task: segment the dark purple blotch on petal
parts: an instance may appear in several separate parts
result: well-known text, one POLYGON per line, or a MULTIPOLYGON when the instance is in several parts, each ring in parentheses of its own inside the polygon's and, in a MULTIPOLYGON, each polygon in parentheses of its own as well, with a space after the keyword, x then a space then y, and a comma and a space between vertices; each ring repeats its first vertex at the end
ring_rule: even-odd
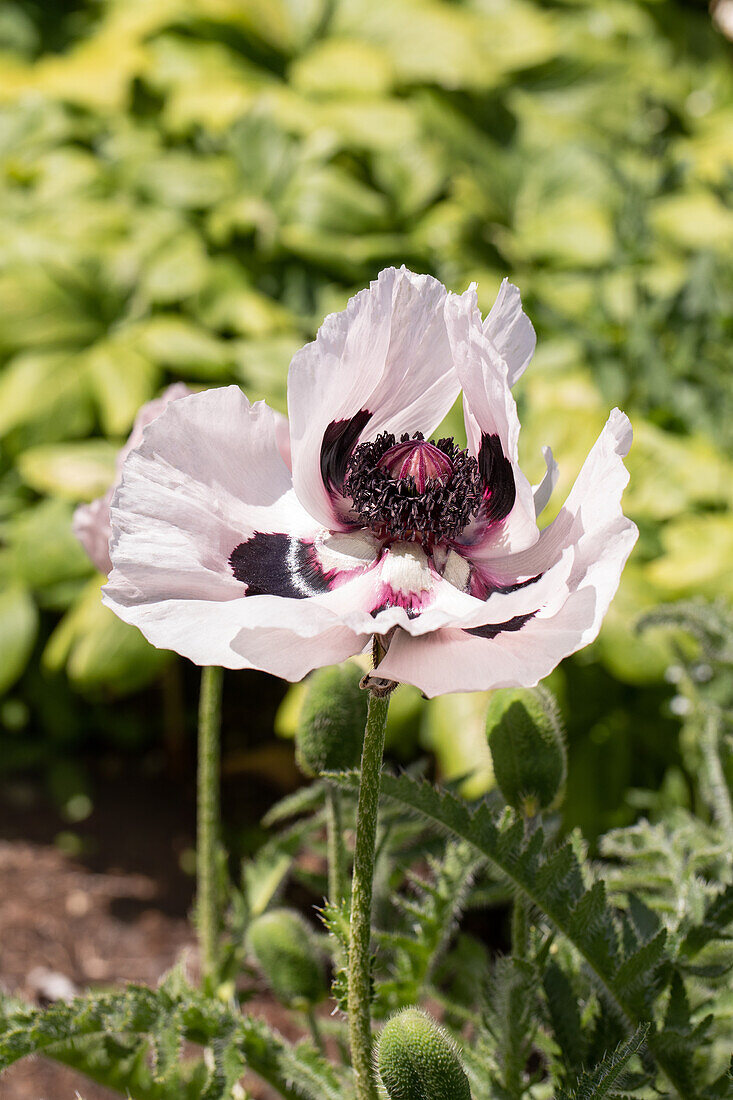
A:
POLYGON ((504 632, 516 632, 522 629, 523 626, 537 614, 537 611, 518 615, 502 623, 494 624, 487 624, 478 627, 465 629, 465 633, 467 633, 481 638, 492 639, 504 632))
POLYGON ((525 580, 504 584, 497 583, 489 576, 483 575, 480 569, 473 568, 468 589, 472 595, 479 599, 486 600, 493 594, 510 594, 536 583, 544 576, 544 571, 525 580))
POLYGON ((479 472, 486 491, 485 515, 488 523, 498 522, 506 518, 513 508, 516 497, 516 490, 512 466, 503 453, 501 442, 498 435, 483 434, 478 455, 479 472))
POLYGON ((513 593, 539 581, 544 575, 544 571, 525 580, 503 585, 492 585, 492 592, 507 594, 513 593))
POLYGON ((349 419, 331 422, 324 433, 321 446, 320 465, 323 482, 329 488, 341 493, 349 460, 361 433, 373 414, 366 409, 362 409, 349 419))
POLYGON ((329 577, 321 567, 312 544, 293 538, 287 534, 258 532, 233 550, 229 558, 229 564, 236 579, 247 585, 246 596, 266 594, 298 599, 306 598, 330 590, 329 577))

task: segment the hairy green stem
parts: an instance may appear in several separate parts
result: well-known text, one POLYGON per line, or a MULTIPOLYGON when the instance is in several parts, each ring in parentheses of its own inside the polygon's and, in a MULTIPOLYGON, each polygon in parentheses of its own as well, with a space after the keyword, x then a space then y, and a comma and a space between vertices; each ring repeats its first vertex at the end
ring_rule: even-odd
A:
MULTIPOLYGON (((530 930, 529 913, 529 906, 526 898, 521 893, 516 893, 513 900, 511 932, 512 954, 515 959, 526 959, 529 948, 529 934, 530 930)), ((524 815, 524 837, 526 842, 530 835, 536 828, 538 821, 537 817, 529 817, 524 815)))
POLYGON ((717 707, 706 705, 700 698, 697 686, 687 670, 683 654, 678 645, 676 649, 682 678, 680 686, 692 708, 700 716, 698 742, 703 758, 706 772, 703 793, 709 795, 706 800, 716 822, 727 837, 733 837, 733 804, 721 758, 720 745, 721 725, 720 714, 717 707))
POLYGON ((199 705, 197 798, 197 921, 203 983, 207 986, 214 984, 217 978, 219 949, 219 930, 217 857, 219 840, 220 814, 219 790, 221 705, 223 673, 220 667, 209 666, 202 669, 199 705))
POLYGON ((328 883, 328 891, 329 901, 336 906, 347 897, 346 860, 346 851, 343 834, 343 823, 341 797, 340 792, 335 788, 329 785, 326 796, 327 831, 328 883))
POLYGON ((317 1017, 315 1012, 313 1006, 309 1006, 306 1013, 307 1017, 308 1026, 313 1044, 322 1053, 326 1052, 323 1039, 317 1017))
POLYGON ((513 900, 511 933, 512 949, 512 956, 517 959, 525 959, 527 954, 529 930, 527 916, 527 904, 524 898, 517 895, 513 900))
POLYGON ((705 716, 701 731, 700 742, 707 772, 707 778, 714 817, 726 836, 733 839, 733 808, 720 754, 720 720, 717 714, 709 710, 705 716))
POLYGON ((375 849, 382 764, 389 699, 370 691, 361 769, 357 814, 353 877, 348 968, 348 1008, 351 1055, 355 1078, 357 1100, 378 1100, 371 1055, 372 1042, 371 1027, 371 918, 375 849))

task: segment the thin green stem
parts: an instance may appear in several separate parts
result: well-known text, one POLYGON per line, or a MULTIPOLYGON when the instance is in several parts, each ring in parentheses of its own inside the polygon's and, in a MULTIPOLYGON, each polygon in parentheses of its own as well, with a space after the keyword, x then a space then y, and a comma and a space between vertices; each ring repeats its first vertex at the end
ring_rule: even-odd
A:
POLYGON ((312 1005, 307 1008, 307 1016, 308 1026, 312 1040, 317 1049, 323 1053, 325 1052, 324 1042, 316 1014, 312 1005))
POLYGON ((701 747, 706 766, 708 784, 714 817, 726 836, 733 839, 733 807, 720 753, 720 720, 718 715, 710 708, 704 716, 700 738, 701 747))
MULTIPOLYGON (((513 901, 511 924, 511 934, 512 956, 517 959, 526 959, 529 947, 529 910, 526 898, 520 893, 515 893, 513 901)), ((537 818, 523 815, 525 842, 537 825, 537 818)))
POLYGON ((197 920, 203 983, 207 985, 215 984, 218 968, 219 929, 217 856, 219 840, 220 816, 219 786, 221 701, 223 673, 221 668, 212 666, 202 668, 199 706, 197 804, 197 920))
POLYGON ((342 806, 340 793, 336 788, 329 786, 326 795, 327 829, 328 883, 328 891, 329 901, 336 906, 347 897, 346 858, 346 849, 344 844, 342 806))
POLYGON ((527 916, 527 905, 524 898, 517 895, 513 900, 511 934, 512 946, 512 956, 517 959, 525 959, 527 955, 529 939, 529 930, 527 916))
POLYGON ((348 968, 348 1013, 352 1063, 355 1075, 357 1100, 378 1100, 371 1055, 371 918, 375 849, 382 764, 389 698, 370 692, 361 768, 361 776, 358 801, 354 860, 348 968))
POLYGON ((717 707, 706 704, 701 700, 697 686, 688 671, 680 648, 676 646, 681 674, 680 687, 683 691, 693 711, 698 717, 698 741, 705 765, 703 793, 714 818, 726 836, 733 837, 733 804, 721 758, 720 745, 721 724, 720 713, 717 707))

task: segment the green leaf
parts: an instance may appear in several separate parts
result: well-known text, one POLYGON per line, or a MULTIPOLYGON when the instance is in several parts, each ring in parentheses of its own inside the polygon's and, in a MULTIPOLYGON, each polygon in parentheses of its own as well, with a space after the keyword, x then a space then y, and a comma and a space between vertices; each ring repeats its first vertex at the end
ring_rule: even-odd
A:
POLYGON ((93 418, 86 380, 79 371, 76 359, 64 352, 35 350, 18 355, 5 365, 0 373, 0 437, 6 439, 10 437, 15 449, 82 436, 92 429, 93 418))
POLYGON ((153 649, 137 629, 123 622, 101 603, 100 578, 96 577, 89 584, 50 637, 42 657, 43 664, 52 671, 64 669, 76 688, 87 691, 98 690, 103 687, 120 694, 138 689, 156 677, 172 656, 169 652, 153 649))
MULTIPOLYGON (((398 777, 385 775, 382 780, 382 792, 385 797, 471 844, 502 874, 571 942, 584 961, 604 999, 615 1014, 631 1028, 639 1023, 637 998, 630 993, 622 968, 624 964, 617 917, 607 902, 603 883, 596 881, 586 888, 580 864, 570 842, 564 842, 556 853, 548 856, 542 829, 538 827, 526 841, 522 822, 509 814, 503 817, 493 814, 485 801, 473 809, 453 795, 403 775, 398 777)), ((661 1067, 674 1083, 680 1074, 679 1061, 671 1057, 669 1044, 660 1036, 651 1036, 650 1047, 661 1067)), ((352 788, 358 784, 358 774, 334 778, 352 788)), ((647 980, 654 980, 658 959, 652 951, 647 980)), ((680 1089, 683 1094, 689 1085, 684 1075, 680 1089)), ((643 963, 645 958, 638 956, 637 963, 643 963)))
POLYGON ((122 339, 99 342, 86 354, 85 363, 92 394, 98 406, 103 428, 106 433, 113 435, 121 435, 128 432, 140 407, 152 398, 160 384, 160 370, 152 361, 122 339))
POLYGON ((430 877, 409 875, 410 895, 398 897, 398 907, 404 915, 406 927, 398 932, 385 932, 381 936, 385 949, 391 949, 394 956, 390 967, 390 978, 379 991, 390 1010, 419 1003, 444 954, 466 901, 474 878, 484 861, 469 844, 458 841, 449 841, 441 858, 428 858, 430 877))
POLYGON ((702 922, 689 929, 680 947, 681 955, 691 958, 698 954, 708 943, 717 940, 730 940, 733 936, 733 884, 728 883, 721 892, 711 899, 706 909, 702 922))
POLYGON ((254 857, 246 862, 243 869, 244 887, 249 917, 256 917, 264 912, 279 892, 292 868, 295 856, 300 846, 300 837, 296 835, 292 837, 277 837, 263 845, 254 857))
POLYGON ((230 1035, 222 1037, 216 1037, 210 1045, 212 1060, 209 1080, 201 1094, 201 1100, 229 1100, 232 1094, 232 1090, 243 1074, 246 1067, 246 1062, 243 1052, 237 1044, 235 1032, 233 1027, 230 1035))
POLYGON ((181 1056, 184 1039, 184 1019, 180 1006, 176 1006, 170 1013, 161 1013, 152 1037, 152 1059, 154 1079, 163 1084, 170 1082, 181 1056))
POLYGON ((587 1048, 587 1040, 582 1026, 578 1000, 566 973, 553 961, 547 967, 543 976, 543 984, 554 1036, 562 1055, 563 1076, 579 1070, 584 1060, 587 1048))
POLYGON ((373 97, 389 91, 393 80, 392 64, 383 49, 357 38, 338 38, 330 37, 316 42, 307 53, 298 58, 290 69, 290 78, 294 86, 307 93, 322 96, 342 96, 373 97))
POLYGON ((572 1089, 567 1092, 563 1090, 559 1092, 557 1100, 599 1100, 613 1095, 612 1091, 624 1072, 631 1058, 643 1048, 649 1032, 649 1025, 639 1026, 631 1037, 621 1043, 598 1064, 591 1070, 583 1072, 572 1089))
POLYGON ((140 280, 140 293, 155 304, 168 305, 190 297, 197 293, 204 287, 208 274, 208 266, 205 248, 200 237, 191 231, 183 231, 178 233, 174 239, 164 243, 149 260, 140 280))
POLYGON ((218 340, 203 328, 183 317, 159 315, 137 325, 135 332, 135 342, 142 352, 159 366, 181 376, 215 380, 226 378, 232 361, 231 351, 224 342, 218 340))
POLYGON ((88 558, 73 534, 71 526, 73 508, 66 502, 58 500, 46 500, 28 508, 11 519, 5 527, 4 534, 8 549, 12 575, 28 587, 41 590, 61 582, 88 576, 91 568, 88 558))
MULTIPOLYGON (((245 1016, 216 1000, 209 1000, 180 982, 175 989, 165 985, 156 991, 132 985, 120 992, 95 993, 68 1003, 57 1002, 43 1010, 14 1005, 5 1015, 0 1033, 0 1073, 19 1059, 39 1052, 66 1061, 69 1050, 73 1050, 73 1065, 85 1072, 84 1040, 128 1039, 139 1036, 147 1042, 161 1027, 169 1029, 172 1016, 176 1019, 176 1033, 188 1041, 211 1047, 213 1062, 204 1091, 176 1093, 192 1100, 194 1095, 225 1100, 246 1065, 265 1080, 286 1100, 347 1100, 352 1094, 349 1086, 308 1042, 291 1046, 259 1019, 245 1016)), ((141 1091, 142 1100, 163 1100, 170 1092, 141 1091)), ((134 1057, 128 1068, 128 1089, 141 1064, 134 1057)), ((126 1089, 124 1067, 118 1065, 114 1086, 126 1089)), ((104 1079, 104 1066, 90 1067, 92 1077, 104 1079)), ((100 1058, 100 1047, 92 1047, 92 1057, 100 1058)))
POLYGON ((491 975, 485 998, 484 1023, 494 1040, 494 1056, 497 1066, 497 1082, 507 1100, 521 1100, 525 1093, 524 1074, 531 1051, 536 1024, 533 1018, 538 982, 536 967, 527 961, 506 956, 497 960, 491 975))
POLYGON ((0 592, 0 695, 4 694, 15 682, 25 669, 34 645, 38 627, 38 614, 35 603, 27 589, 17 585, 13 585, 0 592))
POLYGON ((24 451, 18 458, 17 465, 24 482, 39 493, 46 493, 71 501, 90 501, 104 494, 114 479, 117 447, 105 440, 91 439, 73 443, 41 445, 24 451))

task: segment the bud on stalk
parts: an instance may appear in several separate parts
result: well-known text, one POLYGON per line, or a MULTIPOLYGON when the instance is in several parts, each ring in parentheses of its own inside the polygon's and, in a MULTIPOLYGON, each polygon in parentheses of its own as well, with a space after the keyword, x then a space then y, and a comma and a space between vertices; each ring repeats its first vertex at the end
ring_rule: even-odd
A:
POLYGON ((349 664, 320 669, 311 676, 305 701, 302 709, 295 740, 297 762, 302 771, 308 775, 352 770, 358 768, 361 760, 368 701, 367 694, 359 685, 361 674, 357 666, 349 664))
POLYGON ((400 1012, 388 1021, 379 1036, 376 1057, 378 1072, 390 1100, 471 1100, 470 1087, 455 1044, 427 1013, 417 1008, 408 1008, 400 1012))
POLYGON ((543 688, 495 691, 492 695, 488 710, 486 727, 497 783, 506 801, 526 817, 531 817, 540 811, 553 808, 560 802, 563 795, 567 769, 565 735, 554 698, 543 688))
POLYGON ((288 1005, 313 1005, 323 999, 326 991, 324 971, 315 937, 309 925, 296 911, 279 909, 267 912, 256 918, 249 927, 247 935, 248 950, 279 1000, 288 1005))

